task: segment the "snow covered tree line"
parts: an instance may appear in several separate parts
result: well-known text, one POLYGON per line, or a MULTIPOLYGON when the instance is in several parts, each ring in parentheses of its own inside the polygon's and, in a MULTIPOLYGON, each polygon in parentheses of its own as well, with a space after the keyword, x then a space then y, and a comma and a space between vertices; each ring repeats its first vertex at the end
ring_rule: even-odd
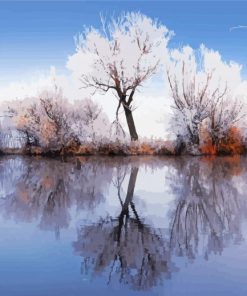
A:
POLYGON ((199 50, 194 50, 188 46, 181 48, 169 49, 168 44, 173 35, 171 31, 157 21, 139 13, 123 13, 117 18, 113 18, 108 21, 102 18, 102 27, 98 29, 92 27, 86 28, 76 39, 76 52, 68 58, 67 66, 72 72, 74 77, 80 81, 82 92, 84 88, 92 90, 92 95, 97 92, 106 95, 111 92, 115 95, 117 102, 112 102, 116 107, 115 121, 111 124, 101 108, 90 99, 84 99, 72 102, 64 96, 60 88, 55 87, 53 91, 44 91, 34 97, 4 103, 4 113, 8 116, 4 126, 9 125, 19 131, 26 139, 27 146, 37 145, 43 147, 64 147, 73 143, 96 142, 104 140, 123 140, 126 136, 119 119, 119 112, 123 109, 131 141, 139 140, 133 115, 135 96, 142 86, 156 74, 160 75, 169 89, 171 98, 173 103, 171 124, 169 129, 178 136, 178 151, 184 145, 190 151, 198 151, 203 148, 207 152, 206 146, 210 146, 214 150, 237 128, 240 120, 243 116, 243 104, 239 95, 236 90, 244 84, 240 75, 241 67, 233 62, 225 63, 221 58, 218 52, 209 50, 202 45, 199 50))
POLYGON ((12 125, 26 140, 27 147, 36 146, 47 148, 61 149, 70 145, 75 145, 90 141, 102 140, 106 133, 109 123, 107 116, 102 111, 92 100, 88 99, 72 102, 65 98, 61 90, 55 88, 54 90, 44 91, 36 97, 12 101, 10 105, 7 101, 5 106, 6 113, 12 125))

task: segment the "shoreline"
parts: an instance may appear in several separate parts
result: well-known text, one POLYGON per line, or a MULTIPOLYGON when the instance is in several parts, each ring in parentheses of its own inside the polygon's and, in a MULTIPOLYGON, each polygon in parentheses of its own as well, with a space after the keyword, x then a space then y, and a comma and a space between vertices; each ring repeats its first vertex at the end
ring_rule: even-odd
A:
POLYGON ((0 153, 0 157, 9 156, 27 156, 34 157, 32 156, 43 157, 53 158, 62 157, 87 157, 85 156, 92 157, 110 157, 108 158, 115 157, 134 157, 132 156, 139 157, 147 156, 154 157, 174 157, 176 158, 189 156, 192 157, 217 157, 242 156, 246 156, 247 154, 246 152, 240 153, 242 154, 236 153, 235 154, 229 153, 220 153, 216 154, 200 153, 192 154, 194 153, 187 153, 177 154, 169 152, 165 153, 113 153, 112 151, 104 152, 97 152, 93 153, 89 152, 83 153, 70 153, 72 152, 66 153, 62 153, 58 151, 44 151, 40 153, 24 151, 1 151, 0 153))
POLYGON ((175 156, 173 157, 182 156, 208 156, 212 157, 217 156, 222 156, 247 155, 247 146, 242 143, 240 149, 234 149, 235 147, 228 146, 224 149, 219 150, 213 149, 203 149, 203 146, 194 150, 186 148, 186 146, 183 146, 183 150, 179 149, 175 142, 169 141, 159 141, 149 142, 144 141, 142 142, 136 142, 122 143, 118 142, 102 143, 98 142, 81 144, 56 147, 51 147, 29 146, 14 148, 7 147, 0 149, 0 156, 9 155, 22 155, 51 157, 84 156, 107 156, 111 157, 118 156, 124 157, 131 156, 175 156))

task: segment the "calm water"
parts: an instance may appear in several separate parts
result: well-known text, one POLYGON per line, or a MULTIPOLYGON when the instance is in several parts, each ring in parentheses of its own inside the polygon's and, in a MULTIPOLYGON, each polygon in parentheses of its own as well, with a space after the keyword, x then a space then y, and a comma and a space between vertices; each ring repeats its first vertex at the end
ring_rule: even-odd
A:
POLYGON ((247 158, 154 158, 150 157, 130 158, 78 158, 65 161, 24 157, 1 157, 0 162, 0 296, 24 296, 131 295, 225 295, 247 295, 247 158))

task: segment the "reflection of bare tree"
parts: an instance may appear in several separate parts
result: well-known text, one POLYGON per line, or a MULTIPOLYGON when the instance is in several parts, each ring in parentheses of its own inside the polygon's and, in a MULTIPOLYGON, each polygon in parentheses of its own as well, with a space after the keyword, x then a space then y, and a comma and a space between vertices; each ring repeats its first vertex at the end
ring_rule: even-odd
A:
MULTIPOLYGON (((122 158, 95 158, 83 157, 62 162, 58 160, 29 158, 23 157, 5 157, 0 160, 0 212, 7 218, 12 218, 18 221, 33 222, 44 230, 53 230, 58 238, 60 230, 69 227, 74 214, 87 219, 78 231, 78 236, 73 245, 76 254, 82 256, 83 260, 82 267, 83 273, 107 275, 107 282, 112 283, 117 280, 136 289, 148 289, 158 284, 165 277, 175 270, 171 262, 178 256, 191 259, 195 259, 199 254, 203 254, 207 259, 211 253, 222 253, 225 247, 232 242, 238 242, 242 240, 241 229, 241 222, 246 219, 247 208, 244 194, 246 175, 246 168, 247 160, 236 158, 219 158, 208 160, 197 158, 124 158, 124 164, 122 158), (171 205, 172 210, 168 214, 169 224, 168 235, 153 226, 144 223, 143 213, 134 195, 137 177, 141 163, 153 172, 158 168, 164 168, 167 184, 174 198, 171 205), (97 206, 106 200, 110 183, 115 186, 117 201, 119 200, 119 211, 117 215, 109 214, 98 220, 97 215, 97 206), (242 192, 239 184, 243 185, 242 192), (90 222, 92 218, 96 223, 90 222)), ((106 204, 113 201, 110 194, 106 204)), ((147 213, 151 210, 147 207, 147 213)))
POLYGON ((170 245, 171 249, 178 255, 182 256, 186 256, 190 259, 194 259, 200 247, 204 253, 206 259, 211 252, 218 253, 222 253, 226 243, 230 240, 238 241, 242 239, 240 230, 241 220, 246 210, 246 206, 233 184, 230 170, 233 169, 230 165, 227 171, 227 159, 218 159, 208 164, 197 160, 189 162, 185 162, 184 166, 180 167, 174 178, 172 187, 177 197, 176 209, 172 214, 170 245), (203 240, 207 245, 202 245, 203 240))
POLYGON ((77 160, 76 165, 76 169, 70 172, 69 178, 71 183, 70 186, 70 197, 76 202, 78 209, 85 209, 93 211, 97 206, 101 202, 105 199, 104 195, 107 188, 111 182, 112 178, 112 174, 113 168, 112 164, 108 164, 102 160, 101 161, 92 159, 82 158, 77 160))
POLYGON ((79 209, 84 208, 93 210, 104 198, 104 193, 111 180, 111 167, 107 167, 96 161, 85 161, 78 169, 78 163, 73 161, 66 162, 62 162, 58 160, 25 158, 17 157, 4 158, 0 164, 0 177, 1 209, 3 214, 7 217, 11 217, 18 221, 23 221, 27 222, 38 221, 41 229, 55 231, 56 237, 59 237, 59 233, 60 229, 68 227, 70 222, 70 210, 73 205, 79 209))
POLYGON ((60 236, 60 228, 67 228, 69 223, 68 223, 70 219, 68 211, 70 205, 70 201, 68 197, 63 179, 58 179, 55 187, 48 196, 46 203, 43 208, 43 212, 41 217, 40 226, 43 229, 50 229, 54 228, 55 233, 57 238, 61 237, 60 236))
POLYGON ((81 228, 78 233, 78 240, 73 244, 76 252, 84 258, 83 263, 83 272, 89 272, 90 268, 96 274, 108 270, 108 283, 110 283, 113 277, 117 277, 120 282, 131 285, 134 289, 147 289, 155 286, 162 277, 169 274, 170 270, 170 266, 169 253, 163 240, 151 227, 144 224, 138 214, 133 199, 136 180, 138 172, 138 167, 132 166, 126 196, 124 202, 121 197, 121 187, 126 173, 118 174, 115 182, 121 206, 121 211, 117 218, 108 217, 95 224, 81 228))

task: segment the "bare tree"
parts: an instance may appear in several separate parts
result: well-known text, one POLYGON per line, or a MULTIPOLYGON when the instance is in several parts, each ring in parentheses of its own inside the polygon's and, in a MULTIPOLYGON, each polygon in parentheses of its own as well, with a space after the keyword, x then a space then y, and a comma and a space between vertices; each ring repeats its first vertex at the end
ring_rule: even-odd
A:
POLYGON ((209 110, 214 108, 214 111, 216 111, 215 102, 219 102, 224 97, 226 93, 226 89, 222 92, 219 91, 219 87, 213 90, 210 90, 209 85, 212 78, 213 73, 206 73, 206 78, 203 83, 199 83, 197 79, 195 74, 192 75, 186 71, 186 66, 183 60, 182 71, 182 79, 179 80, 175 75, 170 74, 169 70, 167 71, 167 75, 169 83, 172 93, 172 97, 175 105, 174 107, 178 114, 182 119, 182 124, 184 125, 189 136, 189 142, 193 145, 199 146, 200 142, 199 131, 200 124, 207 118, 209 117, 209 110))
MULTIPOLYGON (((79 140, 77 135, 73 129, 73 124, 75 120, 74 113, 75 106, 68 101, 63 95, 61 90, 53 92, 44 92, 40 94, 38 98, 39 102, 39 107, 42 118, 43 123, 46 128, 41 129, 41 136, 43 140, 47 139, 47 142, 52 146, 63 149, 67 145, 72 142, 79 144, 79 140)), ((81 118, 79 119, 76 120, 81 120, 81 118)))
POLYGON ((110 123, 107 115, 103 112, 101 107, 96 103, 92 100, 88 98, 83 99, 75 101, 73 105, 73 110, 71 113, 71 127, 81 143, 92 142, 96 145, 97 143, 101 142, 107 137, 109 137, 110 131, 110 123))
POLYGON ((166 45, 171 35, 167 28, 159 24, 155 21, 139 13, 128 13, 122 15, 117 19, 113 19, 108 23, 102 20, 102 30, 100 31, 93 28, 87 29, 78 37, 77 42, 76 54, 69 59, 68 66, 74 71, 77 71, 79 62, 84 71, 80 76, 82 87, 87 88, 91 88, 95 91, 106 93, 110 90, 113 90, 118 100, 118 105, 116 111, 116 116, 117 122, 120 108, 123 107, 131 139, 136 141, 138 137, 133 117, 133 102, 135 93, 142 85, 147 80, 157 71, 160 60, 159 53, 165 51, 166 45), (89 60, 91 61, 91 66, 87 74, 84 66, 89 60))
POLYGON ((209 123, 208 129, 211 139, 213 145, 218 146, 220 140, 226 137, 227 133, 231 127, 235 126, 238 122, 240 120, 244 117, 244 113, 242 112, 243 108, 243 103, 236 98, 234 99, 230 99, 223 93, 220 97, 219 95, 211 102, 209 109, 209 115, 208 113, 209 123))
MULTIPOLYGON (((199 51, 199 58, 197 52, 189 47, 185 47, 180 50, 171 51, 169 64, 166 71, 168 83, 170 87, 173 104, 173 129, 178 128, 178 134, 182 135, 189 148, 193 151, 198 151, 202 141, 201 128, 205 128, 211 139, 212 145, 215 145, 219 139, 225 136, 227 130, 232 127, 238 120, 242 118, 242 105, 234 93, 234 86, 229 79, 227 75, 226 79, 220 71, 222 67, 229 74, 236 74, 235 72, 238 67, 234 67, 230 64, 223 63, 222 60, 218 60, 218 67, 213 68, 211 63, 208 62, 211 53, 206 48, 202 46, 199 51)), ((218 58, 218 54, 215 58, 214 59, 218 58)))

